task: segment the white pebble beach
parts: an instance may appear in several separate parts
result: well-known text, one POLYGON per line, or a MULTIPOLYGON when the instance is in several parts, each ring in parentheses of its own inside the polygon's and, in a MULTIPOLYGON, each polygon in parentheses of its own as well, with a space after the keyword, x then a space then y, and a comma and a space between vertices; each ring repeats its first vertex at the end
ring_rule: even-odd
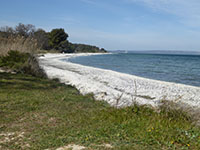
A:
POLYGON ((97 68, 82 65, 69 62, 70 61, 62 60, 73 57, 95 55, 103 55, 99 54, 79 53, 81 54, 47 54, 39 57, 40 66, 43 68, 49 78, 59 78, 60 82, 74 86, 83 94, 93 93, 96 100, 104 100, 112 106, 122 107, 129 106, 135 103, 142 105, 146 104, 155 107, 159 105, 162 100, 167 100, 171 101, 180 102, 188 105, 192 107, 200 107, 200 87, 186 85, 174 83, 155 80, 117 72, 114 71, 97 68))

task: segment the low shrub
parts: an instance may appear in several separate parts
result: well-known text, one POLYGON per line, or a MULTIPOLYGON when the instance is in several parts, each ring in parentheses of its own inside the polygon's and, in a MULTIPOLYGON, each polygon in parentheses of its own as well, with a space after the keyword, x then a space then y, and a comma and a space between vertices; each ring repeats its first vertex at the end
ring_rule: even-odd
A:
POLYGON ((22 72, 27 73, 25 74, 30 74, 34 76, 41 77, 46 77, 46 75, 44 71, 40 66, 38 62, 38 59, 35 57, 37 56, 31 55, 30 54, 26 62, 22 67, 22 72))
POLYGON ((27 60, 29 56, 29 54, 27 53, 21 53, 17 51, 9 51, 7 55, 5 56, 1 56, 0 59, 0 67, 4 67, 12 69, 16 69, 18 70, 27 60))
POLYGON ((39 77, 46 77, 46 75, 39 65, 37 58, 32 54, 28 53, 24 53, 17 51, 15 51, 11 50, 11 52, 10 50, 6 56, 1 56, 0 59, 0 67, 2 67, 6 69, 10 69, 16 72, 25 73, 23 74, 28 74, 39 77))

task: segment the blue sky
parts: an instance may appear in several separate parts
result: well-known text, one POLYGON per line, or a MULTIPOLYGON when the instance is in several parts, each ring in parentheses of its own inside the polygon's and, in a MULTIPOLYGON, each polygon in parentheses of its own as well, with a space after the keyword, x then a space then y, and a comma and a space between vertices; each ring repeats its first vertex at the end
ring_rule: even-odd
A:
POLYGON ((200 51, 200 0, 33 0, 0 0, 0 26, 14 26, 19 23, 29 24, 33 24, 38 28, 42 28, 48 31, 54 28, 64 28, 66 32, 70 35, 69 40, 76 43, 83 43, 95 45, 110 50, 177 50, 200 51))

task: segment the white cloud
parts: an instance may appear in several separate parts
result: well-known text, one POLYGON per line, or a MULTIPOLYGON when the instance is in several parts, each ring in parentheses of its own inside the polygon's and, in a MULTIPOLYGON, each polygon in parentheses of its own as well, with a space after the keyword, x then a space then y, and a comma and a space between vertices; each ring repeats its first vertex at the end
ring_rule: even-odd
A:
POLYGON ((94 0, 80 0, 81 2, 89 4, 96 4, 98 3, 94 0))
POLYGON ((180 17, 180 19, 179 21, 185 24, 196 27, 200 25, 200 0, 125 0, 127 1, 135 3, 140 3, 151 8, 155 11, 167 13, 175 15, 179 17, 180 17))

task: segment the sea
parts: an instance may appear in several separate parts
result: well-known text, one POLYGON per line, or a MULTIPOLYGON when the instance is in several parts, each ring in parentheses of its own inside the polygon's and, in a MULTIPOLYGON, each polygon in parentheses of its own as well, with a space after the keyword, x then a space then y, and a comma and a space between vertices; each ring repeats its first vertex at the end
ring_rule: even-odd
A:
POLYGON ((112 52, 111 54, 101 55, 82 56, 68 59, 68 61, 79 64, 87 66, 111 70, 132 75, 134 75, 146 78, 164 81, 178 83, 195 86, 200 87, 200 54, 196 53, 191 54, 185 53, 180 53, 176 52, 176 53, 145 52, 130 52, 124 51, 126 52, 112 52))

